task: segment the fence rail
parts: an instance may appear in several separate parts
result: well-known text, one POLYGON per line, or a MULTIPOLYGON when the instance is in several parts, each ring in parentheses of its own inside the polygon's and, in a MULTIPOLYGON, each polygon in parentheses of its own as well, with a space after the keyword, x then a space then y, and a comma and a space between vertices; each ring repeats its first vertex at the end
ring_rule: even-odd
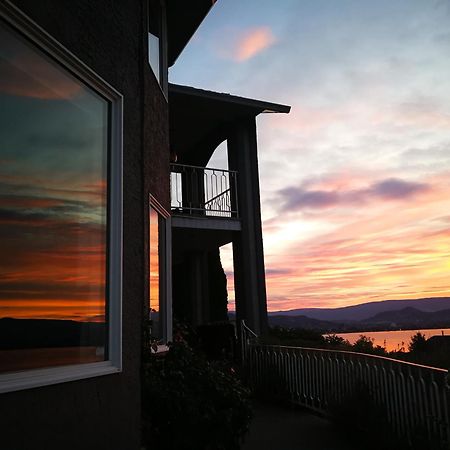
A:
POLYGON ((420 433, 425 436, 433 449, 450 449, 449 396, 448 371, 375 356, 351 352, 265 345, 258 344, 243 326, 243 362, 252 385, 266 393, 284 397, 297 404, 328 414, 331 406, 343 405, 360 392, 368 394, 373 402, 385 412, 386 419, 395 433, 410 442, 420 433))
POLYGON ((171 209, 174 214, 185 215, 227 217, 238 217, 237 184, 237 172, 221 169, 208 168, 189 165, 175 164, 171 164, 171 209))

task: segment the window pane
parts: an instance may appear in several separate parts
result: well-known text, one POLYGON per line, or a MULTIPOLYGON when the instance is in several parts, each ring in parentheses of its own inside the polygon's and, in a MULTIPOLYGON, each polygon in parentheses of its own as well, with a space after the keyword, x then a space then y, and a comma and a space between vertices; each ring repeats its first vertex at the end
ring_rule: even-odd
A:
POLYGON ((108 130, 108 102, 90 89, 38 49, 0 22, 0 182, 0 312, 0 373, 35 368, 105 360, 106 355, 107 329, 105 325, 106 305, 106 237, 108 130))
POLYGON ((149 32, 148 36, 149 58, 149 62, 152 69, 159 83, 160 81, 160 45, 159 38, 149 32))
POLYGON ((159 83, 160 83, 161 73, 160 61, 161 61, 160 45, 162 37, 162 11, 159 2, 150 1, 149 4, 148 29, 148 41, 149 63, 159 83))
POLYGON ((150 318, 152 321, 152 337, 160 337, 160 323, 159 319, 160 307, 160 276, 159 253, 159 216, 154 208, 150 207, 150 272, 150 318))

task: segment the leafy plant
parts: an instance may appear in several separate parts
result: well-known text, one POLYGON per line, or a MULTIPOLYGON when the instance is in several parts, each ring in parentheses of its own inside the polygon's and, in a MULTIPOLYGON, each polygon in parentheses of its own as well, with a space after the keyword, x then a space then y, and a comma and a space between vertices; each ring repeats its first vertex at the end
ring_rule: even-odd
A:
POLYGON ((382 356, 386 356, 387 354, 386 349, 378 345, 374 346, 374 339, 371 338, 364 335, 360 335, 358 339, 353 345, 352 351, 363 353, 372 354, 382 356))
POLYGON ((412 336, 410 342, 408 346, 409 351, 412 353, 424 353, 427 349, 427 341, 425 335, 419 331, 417 333, 412 336))
POLYGON ((209 362, 202 353, 194 349, 187 343, 182 334, 178 333, 165 356, 152 355, 145 366, 143 388, 144 444, 151 448, 166 450, 230 450, 239 449, 239 443, 248 429, 251 416, 251 410, 248 391, 241 383, 233 366, 223 362, 209 362))

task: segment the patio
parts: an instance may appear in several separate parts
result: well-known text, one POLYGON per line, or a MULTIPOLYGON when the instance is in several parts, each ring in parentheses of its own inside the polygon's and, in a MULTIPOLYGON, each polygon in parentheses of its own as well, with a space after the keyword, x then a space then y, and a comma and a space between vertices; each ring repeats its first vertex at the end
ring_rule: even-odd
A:
POLYGON ((241 450, 357 450, 355 446, 346 440, 342 433, 340 433, 330 421, 302 409, 285 407, 279 405, 256 402, 254 406, 254 417, 250 427, 250 431, 245 440, 241 450))

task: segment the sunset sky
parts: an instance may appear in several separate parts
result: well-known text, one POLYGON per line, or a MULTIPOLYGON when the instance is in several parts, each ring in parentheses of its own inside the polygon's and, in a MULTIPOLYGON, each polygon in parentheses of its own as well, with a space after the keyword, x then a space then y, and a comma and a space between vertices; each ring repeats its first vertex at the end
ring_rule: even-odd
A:
MULTIPOLYGON (((450 295, 450 18, 450 0, 352 0, 284 0, 278 3, 271 0, 219 0, 171 71, 172 82, 291 105, 290 115, 260 115, 258 122, 261 193, 269 310, 309 307, 335 307, 377 300, 428 297, 450 295)), ((219 150, 214 157, 214 165, 225 165, 224 151, 219 150)), ((231 269, 228 251, 223 259, 227 272, 231 269)))

